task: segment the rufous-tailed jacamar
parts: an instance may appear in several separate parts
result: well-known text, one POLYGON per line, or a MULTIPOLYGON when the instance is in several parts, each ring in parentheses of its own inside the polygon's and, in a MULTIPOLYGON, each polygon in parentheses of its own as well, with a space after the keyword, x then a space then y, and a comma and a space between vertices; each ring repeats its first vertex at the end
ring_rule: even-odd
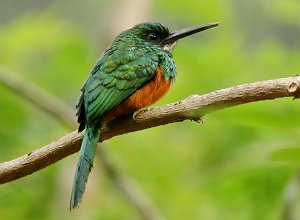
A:
POLYGON ((196 26, 172 32, 167 28, 159 23, 142 23, 118 35, 111 45, 99 58, 82 88, 82 92, 76 106, 79 125, 79 133, 85 129, 84 139, 82 143, 74 180, 70 204, 70 209, 77 207, 81 201, 93 162, 97 143, 100 137, 100 129, 103 124, 112 119, 122 115, 128 114, 152 104, 159 100, 169 89, 176 76, 176 67, 172 56, 172 52, 175 46, 177 40, 201 31, 217 26, 218 23, 196 26))

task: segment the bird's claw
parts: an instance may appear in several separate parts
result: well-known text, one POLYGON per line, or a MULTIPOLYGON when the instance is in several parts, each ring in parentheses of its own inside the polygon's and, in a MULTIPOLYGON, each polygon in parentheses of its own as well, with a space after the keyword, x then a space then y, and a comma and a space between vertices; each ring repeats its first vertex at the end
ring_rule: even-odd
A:
POLYGON ((138 110, 133 113, 133 118, 136 122, 138 114, 141 114, 139 113, 144 112, 148 110, 148 108, 142 108, 138 110))

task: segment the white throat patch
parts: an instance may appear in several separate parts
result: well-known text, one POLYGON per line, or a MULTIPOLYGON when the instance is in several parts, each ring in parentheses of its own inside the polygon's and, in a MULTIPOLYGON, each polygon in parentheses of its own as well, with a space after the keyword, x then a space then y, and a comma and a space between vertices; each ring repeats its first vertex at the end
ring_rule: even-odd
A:
POLYGON ((163 50, 167 51, 171 53, 172 53, 174 48, 175 48, 176 44, 176 42, 174 42, 164 45, 163 50))

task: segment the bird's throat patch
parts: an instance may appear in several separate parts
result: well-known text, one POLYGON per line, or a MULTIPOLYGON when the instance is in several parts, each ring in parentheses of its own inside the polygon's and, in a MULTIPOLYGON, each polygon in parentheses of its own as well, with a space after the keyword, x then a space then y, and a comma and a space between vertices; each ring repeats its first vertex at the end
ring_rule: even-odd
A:
POLYGON ((176 42, 174 42, 164 45, 163 50, 168 51, 170 53, 172 53, 176 45, 176 42))

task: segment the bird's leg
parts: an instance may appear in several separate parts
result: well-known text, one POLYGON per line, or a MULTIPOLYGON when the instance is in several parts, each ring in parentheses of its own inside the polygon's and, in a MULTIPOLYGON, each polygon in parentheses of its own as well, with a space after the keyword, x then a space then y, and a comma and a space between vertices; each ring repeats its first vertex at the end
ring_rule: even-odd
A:
POLYGON ((143 108, 136 110, 133 114, 133 118, 136 122, 137 118, 138 114, 139 114, 148 110, 148 108, 146 107, 144 108, 143 108))

